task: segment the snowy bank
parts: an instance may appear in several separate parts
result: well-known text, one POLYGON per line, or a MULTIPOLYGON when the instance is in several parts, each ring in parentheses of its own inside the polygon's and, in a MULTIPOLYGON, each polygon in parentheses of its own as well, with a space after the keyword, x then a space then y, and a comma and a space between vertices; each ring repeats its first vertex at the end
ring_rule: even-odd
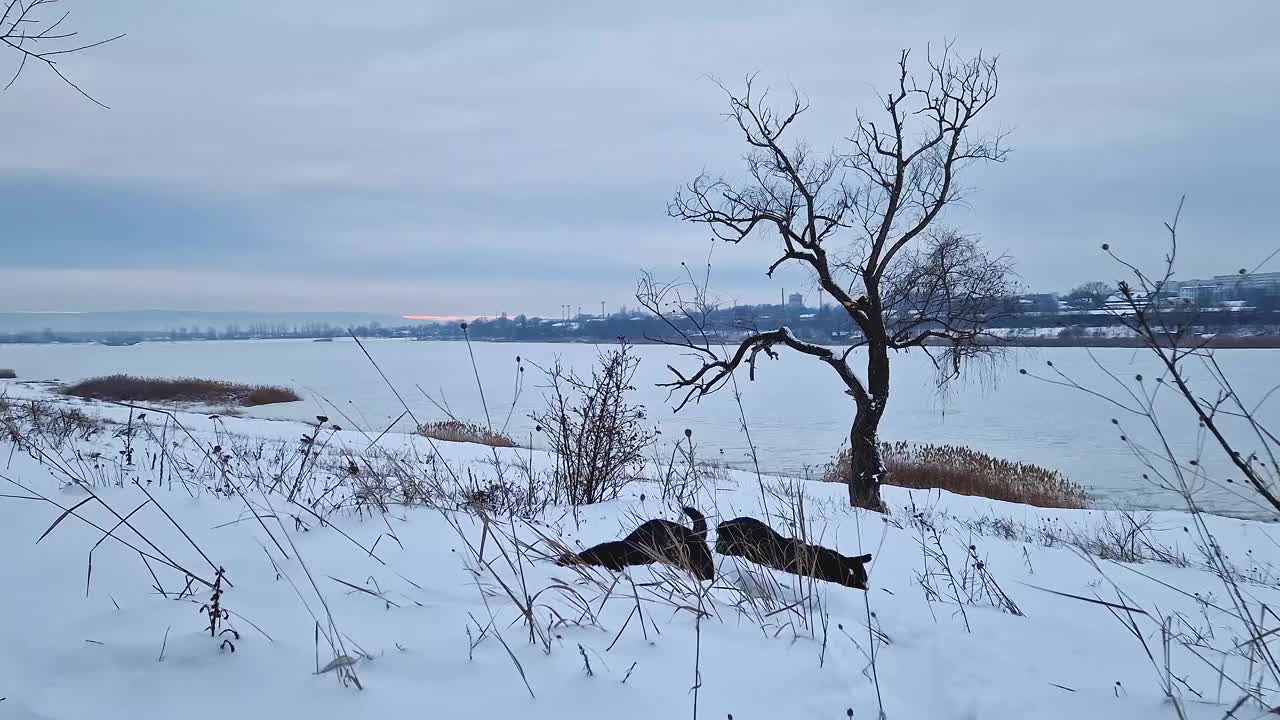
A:
MULTIPOLYGON (((0 473, 0 718, 339 718, 413 715, 492 718, 848 718, 936 719, 1177 718, 1173 695, 1190 718, 1220 718, 1243 697, 1256 695, 1273 704, 1278 691, 1259 643, 1249 643, 1237 609, 1280 605, 1276 582, 1280 548, 1267 524, 1210 516, 1040 509, 942 493, 885 488, 889 517, 849 509, 841 486, 715 470, 682 489, 639 480, 616 501, 580 508, 546 506, 523 518, 480 518, 463 507, 480 496, 464 493, 448 502, 439 493, 487 488, 506 477, 534 478, 550 459, 538 451, 453 444, 354 428, 336 417, 312 424, 161 412, 58 399, 110 424, 44 441, 6 439, 0 473), (685 494, 715 522, 749 514, 848 554, 872 553, 870 592, 806 581, 717 555, 719 577, 705 584, 660 567, 581 573, 547 561, 559 543, 573 548, 619 537, 644 518, 680 518, 673 494, 685 494), (421 478, 422 488, 386 487, 390 478, 421 478), (211 620, 214 585, 221 591, 211 620)), ((36 385, 4 384, 12 404, 49 396, 36 385)), ((1264 711, 1249 699, 1234 716, 1257 717, 1264 711)))

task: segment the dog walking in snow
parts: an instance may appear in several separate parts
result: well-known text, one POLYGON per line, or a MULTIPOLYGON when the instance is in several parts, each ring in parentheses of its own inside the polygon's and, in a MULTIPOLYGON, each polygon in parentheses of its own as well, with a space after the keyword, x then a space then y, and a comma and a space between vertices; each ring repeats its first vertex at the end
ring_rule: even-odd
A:
POLYGON ((864 564, 872 559, 871 554, 849 557, 825 547, 809 544, 797 539, 784 537, 760 520, 749 517, 740 517, 720 523, 717 527, 716 552, 723 555, 742 557, 755 563, 786 572, 836 583, 856 589, 867 590, 868 575, 864 564))
POLYGON ((557 566, 586 565, 601 566, 614 571, 619 571, 626 567, 661 562, 684 570, 700 580, 710 580, 714 577, 715 565, 706 541, 708 529, 704 515, 695 508, 686 507, 682 510, 692 521, 692 528, 669 520, 657 519, 646 521, 621 540, 605 542, 575 553, 565 553, 557 561, 557 566))

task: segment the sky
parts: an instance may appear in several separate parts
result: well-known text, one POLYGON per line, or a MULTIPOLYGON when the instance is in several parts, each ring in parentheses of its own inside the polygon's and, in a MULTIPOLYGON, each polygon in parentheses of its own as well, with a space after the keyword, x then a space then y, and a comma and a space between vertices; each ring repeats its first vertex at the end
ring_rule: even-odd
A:
MULTIPOLYGON (((969 2, 733 2, 559 3, 305 0, 190 2, 62 0, 85 40, 128 33, 117 42, 60 59, 60 69, 111 109, 95 107, 44 69, 30 65, 0 101, 0 312, 164 309, 306 311, 339 310, 419 315, 558 314, 563 304, 588 310, 630 304, 642 269, 673 277, 683 260, 700 267, 710 248, 707 230, 668 218, 665 206, 678 186, 705 170, 732 177, 741 172, 744 147, 728 122, 717 79, 734 88, 751 72, 783 94, 794 87, 811 105, 795 137, 818 147, 837 146, 892 79, 898 52, 953 40, 960 52, 999 54, 1001 91, 983 127, 1010 131, 1008 162, 972 169, 963 180, 972 193, 944 219, 1013 257, 1023 285, 1048 292, 1122 274, 1098 249, 1105 242, 1128 257, 1158 259, 1167 245, 1163 227, 1185 193, 1179 257, 1185 276, 1204 276, 1251 268, 1280 245, 1274 214, 1280 165, 1275 119, 1280 113, 1280 3, 1264 0, 1204 3, 976 0, 969 2)), ((794 290, 817 302, 812 279, 797 269, 765 277, 777 241, 764 236, 713 252, 713 289, 725 300, 762 303, 794 290)), ((0 51, 0 73, 12 73, 18 58, 0 51)))

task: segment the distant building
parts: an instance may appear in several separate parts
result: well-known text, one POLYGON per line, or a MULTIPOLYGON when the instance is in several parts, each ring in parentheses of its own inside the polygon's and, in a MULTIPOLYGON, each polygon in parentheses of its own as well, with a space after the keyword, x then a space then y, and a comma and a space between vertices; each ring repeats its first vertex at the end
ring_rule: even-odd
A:
POLYGON ((1240 290, 1254 290, 1273 291, 1280 290, 1280 272, 1268 272, 1262 273, 1223 275, 1214 276, 1213 283, 1240 290))
POLYGON ((804 308, 803 299, 803 295, 800 293, 793 293, 788 296, 788 306, 794 308, 804 308))
POLYGON ((1133 315, 1135 309, 1140 310, 1155 310, 1162 311, 1174 309, 1181 302, 1187 302, 1178 295, 1170 295, 1167 291, 1163 297, 1154 292, 1135 292, 1131 301, 1118 292, 1102 301, 1102 309, 1093 312, 1120 315, 1133 315))
POLYGON ((1224 299, 1224 287, 1219 284, 1187 284, 1179 288, 1178 297, 1185 302, 1194 303, 1203 306, 1210 306, 1216 304, 1224 299))
POLYGON ((1238 300, 1246 293, 1280 293, 1280 272, 1267 272, 1265 273, 1242 273, 1214 276, 1210 279, 1197 279, 1173 282, 1171 286, 1177 289, 1179 298, 1185 302, 1198 304, 1205 308, 1225 301, 1238 300))

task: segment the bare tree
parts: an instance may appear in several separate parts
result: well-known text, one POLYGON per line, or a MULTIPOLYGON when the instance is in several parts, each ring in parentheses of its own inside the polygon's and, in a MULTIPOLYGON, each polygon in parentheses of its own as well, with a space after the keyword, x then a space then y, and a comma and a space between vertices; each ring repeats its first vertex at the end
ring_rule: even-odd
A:
POLYGON ((69 11, 57 12, 58 0, 0 0, 4 10, 0 17, 0 50, 9 49, 16 57, 17 68, 2 89, 7 90, 14 85, 30 63, 43 64, 60 79, 87 99, 104 108, 108 107, 90 95, 66 75, 58 65, 62 57, 109 43, 122 38, 123 34, 87 43, 79 41, 79 33, 66 27, 69 11))
POLYGON ((755 235, 773 236, 781 245, 781 255, 768 267, 768 275, 787 262, 809 269, 819 286, 847 313, 857 330, 847 348, 835 349, 801 341, 785 326, 735 337, 736 348, 725 348, 698 322, 707 307, 705 284, 690 296, 680 283, 659 284, 646 277, 637 293, 643 306, 665 319, 675 338, 667 341, 695 351, 702 365, 686 373, 671 367, 676 379, 667 385, 680 396, 679 408, 730 383, 732 374, 746 363, 754 379, 756 360, 782 346, 812 357, 833 369, 857 408, 850 435, 852 459, 848 482, 852 505, 883 510, 878 488, 887 475, 878 450, 878 429, 890 396, 890 352, 922 347, 940 369, 940 383, 958 375, 965 361, 993 350, 984 330, 994 318, 1013 312, 1008 300, 1015 290, 1008 257, 988 255, 975 238, 936 224, 945 208, 964 199, 958 174, 973 163, 1004 160, 1003 134, 982 134, 973 124, 996 97, 998 84, 995 58, 959 58, 948 43, 939 54, 928 53, 926 78, 910 72, 908 50, 899 56, 896 88, 881 97, 883 120, 859 117, 845 148, 819 154, 803 143, 792 144, 783 137, 808 106, 798 97, 783 111, 771 106, 749 78, 741 95, 727 89, 731 117, 749 146, 745 179, 733 180, 702 174, 677 193, 668 210, 673 217, 709 226, 717 239, 735 244, 755 235), (848 362, 854 349, 866 348, 866 369, 858 373, 848 362))
POLYGON ((1076 300, 1083 299, 1089 301, 1092 308, 1100 308, 1104 306, 1107 299, 1116 293, 1116 288, 1108 283, 1101 281, 1091 281, 1082 284, 1071 291, 1066 297, 1070 300, 1076 300))

